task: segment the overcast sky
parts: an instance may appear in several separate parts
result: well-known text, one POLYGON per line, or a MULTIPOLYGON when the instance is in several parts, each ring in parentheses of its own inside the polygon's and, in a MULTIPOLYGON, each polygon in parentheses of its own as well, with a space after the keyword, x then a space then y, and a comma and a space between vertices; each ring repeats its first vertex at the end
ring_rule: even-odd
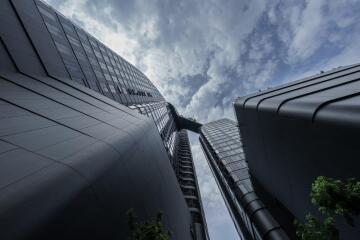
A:
MULTIPOLYGON (((247 1, 239 0, 142 0, 46 0, 52 5, 140 69, 153 81, 168 101, 174 104, 179 112, 204 123, 223 117, 233 118, 232 102, 235 98, 242 95, 336 67, 360 62, 360 0, 315 0, 309 1, 251 0, 247 1)), ((191 135, 192 147, 206 212, 210 234, 213 240, 237 239, 235 232, 198 143, 197 136, 191 135)))

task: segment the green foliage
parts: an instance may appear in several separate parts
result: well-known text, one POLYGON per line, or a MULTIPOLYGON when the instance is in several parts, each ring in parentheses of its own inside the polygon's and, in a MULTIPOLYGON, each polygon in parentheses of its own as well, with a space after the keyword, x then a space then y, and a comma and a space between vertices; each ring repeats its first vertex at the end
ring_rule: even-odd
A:
POLYGON ((349 225, 354 226, 354 221, 352 216, 359 216, 360 212, 360 182, 355 180, 354 178, 349 179, 345 182, 338 180, 321 176, 319 176, 312 185, 312 190, 310 195, 312 203, 317 206, 320 212, 331 216, 338 215, 344 216, 346 220, 349 225))
POLYGON ((354 221, 353 216, 360 216, 360 182, 353 178, 351 178, 346 181, 336 180, 332 178, 328 178, 323 176, 319 176, 312 185, 311 194, 310 192, 311 201, 325 217, 323 221, 318 220, 310 214, 307 214, 304 224, 295 221, 295 225, 297 229, 296 234, 299 239, 304 240, 313 240, 317 239, 322 240, 339 240, 339 233, 334 224, 334 217, 337 215, 343 216, 350 226, 354 226, 354 221))
POLYGON ((133 209, 131 209, 127 212, 128 220, 128 224, 130 229, 132 233, 131 236, 131 240, 170 240, 170 232, 164 232, 163 226, 162 223, 162 213, 158 212, 155 219, 151 221, 147 221, 143 223, 140 223, 136 222, 136 216, 133 209))
POLYGON ((325 221, 320 221, 318 220, 310 214, 306 215, 305 223, 300 223, 296 220, 295 223, 297 229, 296 234, 299 239, 306 240, 339 240, 339 233, 337 229, 336 229, 334 225, 334 221, 332 217, 328 217, 323 220, 325 221))

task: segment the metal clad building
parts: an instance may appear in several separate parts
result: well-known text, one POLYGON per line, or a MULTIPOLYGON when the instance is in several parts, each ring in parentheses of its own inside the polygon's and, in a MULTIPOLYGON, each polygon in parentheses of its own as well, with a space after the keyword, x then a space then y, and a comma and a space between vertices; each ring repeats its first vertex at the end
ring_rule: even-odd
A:
MULTIPOLYGON (((317 212, 311 203, 309 195, 312 183, 317 176, 324 176, 342 179, 353 177, 360 178, 360 163, 356 160, 360 152, 358 141, 360 122, 360 64, 338 68, 307 78, 285 84, 278 87, 239 98, 235 104, 235 110, 242 137, 251 175, 257 191, 274 211, 281 215, 291 218, 303 219, 307 212, 317 212)), ((359 235, 358 229, 350 227, 340 221, 339 226, 341 237, 345 239, 356 239, 359 235)))

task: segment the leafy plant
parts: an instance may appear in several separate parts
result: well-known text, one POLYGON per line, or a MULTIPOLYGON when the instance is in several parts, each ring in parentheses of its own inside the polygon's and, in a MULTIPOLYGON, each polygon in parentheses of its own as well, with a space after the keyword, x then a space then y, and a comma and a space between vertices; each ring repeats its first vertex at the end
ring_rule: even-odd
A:
POLYGON ((164 228, 163 230, 162 218, 162 213, 158 212, 155 219, 150 221, 146 221, 143 223, 138 223, 136 220, 136 216, 133 209, 131 209, 127 212, 128 220, 128 224, 131 231, 131 240, 169 240, 171 235, 172 234, 168 231, 165 232, 164 228))
POLYGON ((296 234, 299 239, 306 240, 339 240, 339 233, 337 229, 336 229, 334 225, 334 221, 332 217, 328 217, 326 218, 322 221, 317 220, 315 217, 310 214, 307 214, 305 219, 305 223, 301 223, 295 220, 295 224, 297 228, 296 234))
POLYGON ((296 234, 299 239, 304 240, 313 240, 317 239, 322 240, 339 240, 339 233, 334 224, 334 218, 336 215, 343 216, 348 224, 354 227, 354 221, 353 217, 360 215, 360 182, 353 178, 343 181, 325 177, 319 175, 312 185, 311 194, 310 192, 311 201, 324 216, 324 221, 318 220, 310 214, 306 215, 305 223, 301 223, 295 220, 295 225, 297 229, 296 234))
POLYGON ((316 180, 313 184, 311 194, 310 194, 312 203, 317 206, 320 212, 331 216, 338 215, 344 216, 346 220, 349 225, 354 226, 353 216, 358 216, 360 213, 360 182, 353 178, 349 179, 345 182, 338 180, 321 176, 316 179, 316 180))

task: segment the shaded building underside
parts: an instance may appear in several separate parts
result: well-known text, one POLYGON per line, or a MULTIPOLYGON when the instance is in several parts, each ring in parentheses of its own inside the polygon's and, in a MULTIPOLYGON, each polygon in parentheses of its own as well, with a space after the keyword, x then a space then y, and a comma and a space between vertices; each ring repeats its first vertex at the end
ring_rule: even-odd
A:
MULTIPOLYGON (((0 182, 0 220, 2 228, 0 235, 2 239, 32 238, 36 239, 43 238, 59 239, 70 238, 120 238, 128 232, 126 223, 127 219, 125 214, 128 209, 134 208, 140 219, 148 219, 155 215, 157 210, 165 211, 164 224, 173 232, 176 239, 190 239, 190 217, 175 175, 156 127, 151 120, 133 111, 88 90, 74 85, 69 81, 59 81, 45 76, 39 77, 31 77, 17 72, 13 67, 11 71, 0 71, 0 182)), ((11 63, 1 55, 1 61, 11 63)), ((1 54, 5 49, 1 46, 1 54)))

